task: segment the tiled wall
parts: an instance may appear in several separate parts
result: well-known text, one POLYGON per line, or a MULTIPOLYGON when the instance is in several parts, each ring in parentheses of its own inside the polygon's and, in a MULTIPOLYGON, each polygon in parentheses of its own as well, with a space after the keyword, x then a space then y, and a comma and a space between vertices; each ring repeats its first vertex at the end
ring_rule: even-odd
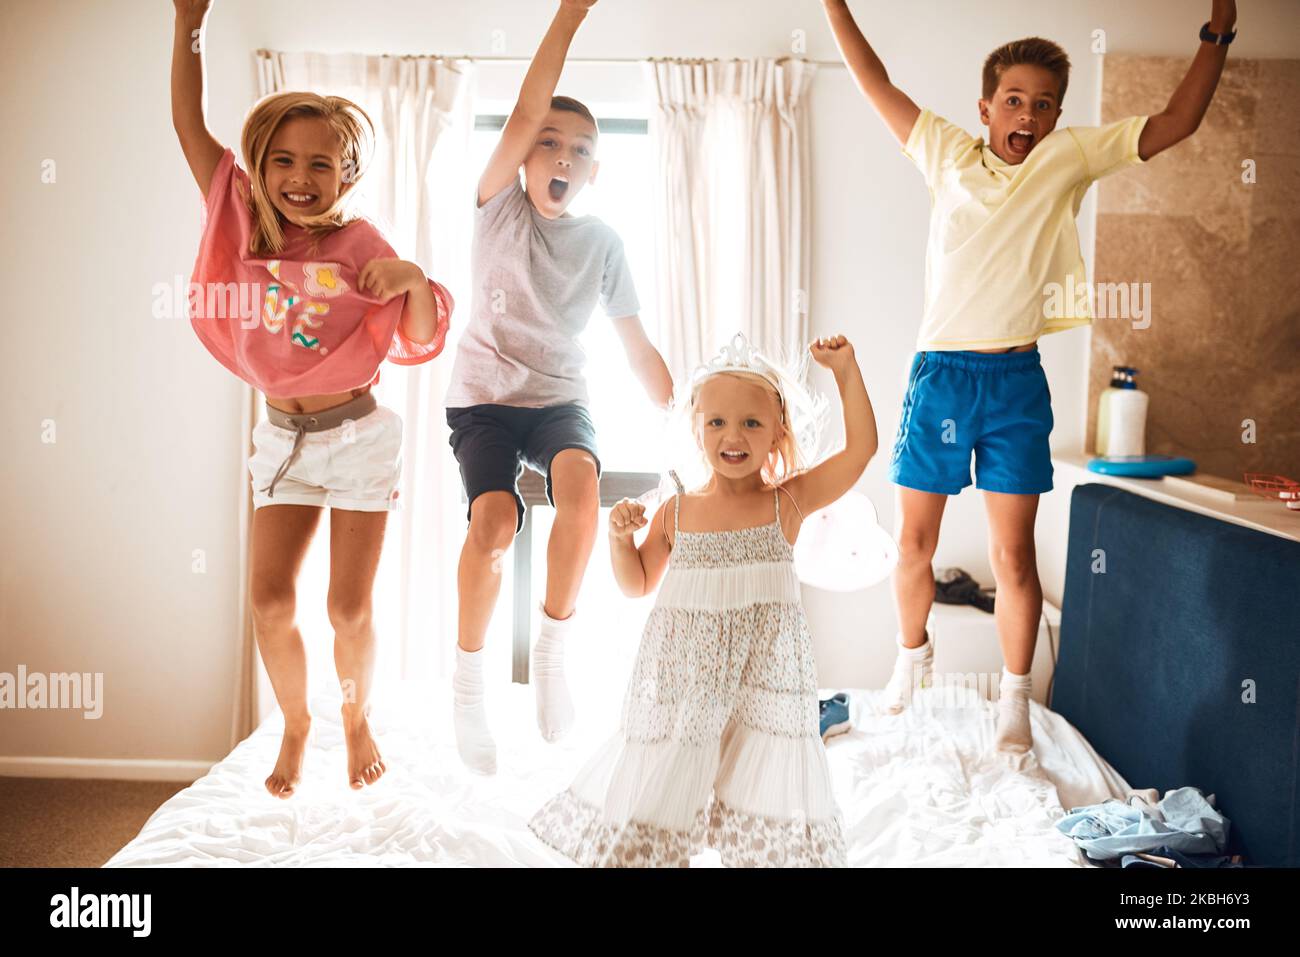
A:
MULTIPOLYGON (((1139 386, 1148 392, 1147 452, 1193 457, 1201 471, 1240 480, 1244 471, 1276 472, 1300 480, 1300 120, 1300 60, 1240 60, 1230 56, 1215 98, 1197 133, 1144 165, 1114 175, 1100 182, 1094 283, 1151 283, 1148 318, 1097 318, 1091 336, 1088 448, 1094 450, 1097 400, 1113 365, 1137 366, 1139 386), (1254 160, 1256 183, 1243 183, 1245 160, 1254 160), (1255 423, 1255 443, 1242 442, 1247 419, 1255 423)), ((1161 111, 1189 66, 1186 58, 1107 56, 1104 66, 1102 122, 1161 111)))

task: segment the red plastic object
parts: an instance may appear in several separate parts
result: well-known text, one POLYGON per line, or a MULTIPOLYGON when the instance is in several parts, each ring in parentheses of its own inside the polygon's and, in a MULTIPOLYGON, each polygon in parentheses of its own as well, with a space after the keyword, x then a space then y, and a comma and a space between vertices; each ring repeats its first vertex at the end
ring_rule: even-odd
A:
POLYGON ((1288 509, 1300 510, 1300 482, 1284 476, 1259 473, 1245 473, 1245 482, 1254 492, 1262 497, 1283 501, 1288 509))

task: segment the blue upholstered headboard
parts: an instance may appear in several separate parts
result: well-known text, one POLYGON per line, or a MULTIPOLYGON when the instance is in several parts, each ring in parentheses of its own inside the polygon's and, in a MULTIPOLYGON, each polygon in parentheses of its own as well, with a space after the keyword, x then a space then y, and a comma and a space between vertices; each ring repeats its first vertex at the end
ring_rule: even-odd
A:
POLYGON ((1231 822, 1230 849, 1255 864, 1300 867, 1300 808, 1297 789, 1300 752, 1300 543, 1165 505, 1110 486, 1090 484, 1077 487, 1072 496, 1060 652, 1051 702, 1135 788, 1165 789, 1191 785, 1216 795, 1216 805, 1231 822))

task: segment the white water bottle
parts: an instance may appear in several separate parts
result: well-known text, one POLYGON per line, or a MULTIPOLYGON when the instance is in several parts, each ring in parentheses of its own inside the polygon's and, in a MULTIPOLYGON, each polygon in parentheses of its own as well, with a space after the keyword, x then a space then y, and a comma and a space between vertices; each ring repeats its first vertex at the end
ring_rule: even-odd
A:
POLYGON ((1145 426, 1149 396, 1137 387, 1135 382, 1136 368, 1116 366, 1113 370, 1111 384, 1101 395, 1099 402, 1096 450, 1098 455, 1104 457, 1137 456, 1145 454, 1145 426))

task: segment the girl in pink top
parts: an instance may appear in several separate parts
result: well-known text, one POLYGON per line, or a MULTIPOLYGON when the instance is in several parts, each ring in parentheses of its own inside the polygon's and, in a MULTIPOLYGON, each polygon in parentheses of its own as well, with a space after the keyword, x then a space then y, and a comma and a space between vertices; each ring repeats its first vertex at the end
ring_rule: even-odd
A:
POLYGON ((262 99, 249 113, 240 138, 247 174, 207 129, 203 104, 203 28, 211 0, 174 0, 176 15, 172 73, 173 122, 189 165, 205 198, 204 229, 190 293, 191 322, 201 341, 225 367, 266 394, 268 419, 257 426, 249 466, 254 486, 251 600, 258 644, 286 724, 277 764, 265 783, 271 794, 285 799, 296 790, 310 729, 305 648, 294 622, 295 580, 324 506, 331 507, 331 573, 327 611, 335 630, 335 662, 344 693, 343 718, 351 787, 374 783, 386 769, 366 721, 374 658, 371 593, 388 511, 396 507, 402 421, 369 393, 384 358, 409 366, 433 359, 443 348, 453 303, 450 294, 413 263, 400 260, 371 222, 345 216, 341 204, 369 159, 369 117, 344 98, 285 92, 262 99))

